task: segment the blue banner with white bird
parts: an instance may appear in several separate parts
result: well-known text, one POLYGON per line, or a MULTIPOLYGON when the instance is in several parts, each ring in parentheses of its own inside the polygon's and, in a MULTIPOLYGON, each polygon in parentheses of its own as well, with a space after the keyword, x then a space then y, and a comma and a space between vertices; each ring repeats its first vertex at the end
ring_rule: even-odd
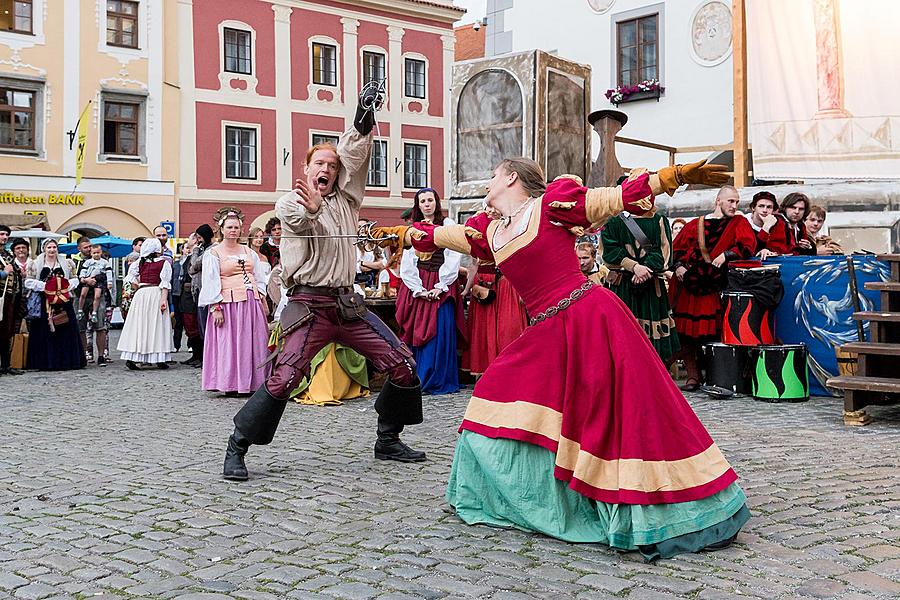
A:
MULTIPOLYGON (((854 307, 848 271, 847 256, 797 256, 770 258, 765 263, 779 263, 781 277, 785 290, 784 297, 775 312, 775 334, 784 344, 805 343, 809 351, 810 393, 814 395, 833 395, 823 384, 830 377, 838 374, 835 349, 845 343, 859 341, 856 324, 852 317, 854 307)), ((890 278, 889 266, 872 255, 852 255, 856 276, 860 310, 865 311, 879 310, 879 292, 864 290, 865 282, 886 281, 890 278)), ((869 340, 869 324, 865 323, 866 342, 869 340)))

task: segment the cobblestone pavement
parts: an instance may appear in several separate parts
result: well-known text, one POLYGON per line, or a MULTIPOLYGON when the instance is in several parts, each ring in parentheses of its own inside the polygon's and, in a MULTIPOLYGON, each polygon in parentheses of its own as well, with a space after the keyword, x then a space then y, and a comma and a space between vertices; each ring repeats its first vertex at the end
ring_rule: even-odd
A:
POLYGON ((741 476, 754 516, 733 547, 717 553, 690 555, 646 565, 638 554, 622 554, 594 545, 564 543, 538 535, 464 524, 447 511, 443 498, 457 427, 466 403, 466 393, 426 400, 426 424, 408 429, 407 442, 428 452, 431 461, 411 466, 372 459, 375 417, 368 400, 324 408, 289 405, 273 445, 250 450, 251 481, 241 484, 220 481, 223 453, 231 418, 243 401, 199 393, 199 371, 180 366, 167 371, 127 372, 120 360, 106 369, 2 378, 0 400, 4 413, 0 431, 0 597, 247 599, 285 598, 392 599, 485 598, 505 600, 532 598, 720 599, 743 595, 765 598, 897 598, 900 587, 900 407, 872 409, 876 422, 860 429, 843 426, 839 399, 814 398, 810 403, 775 405, 745 399, 722 401, 694 395, 690 402, 741 476))

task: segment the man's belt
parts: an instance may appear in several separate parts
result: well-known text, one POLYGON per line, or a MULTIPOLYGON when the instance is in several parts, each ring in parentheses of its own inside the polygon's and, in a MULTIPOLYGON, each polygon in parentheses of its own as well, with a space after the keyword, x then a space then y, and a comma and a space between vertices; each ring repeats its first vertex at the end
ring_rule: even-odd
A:
POLYGON ((295 285, 288 290, 288 295, 292 296, 300 294, 320 296, 337 297, 342 295, 354 293, 354 286, 340 286, 336 287, 324 286, 295 285))

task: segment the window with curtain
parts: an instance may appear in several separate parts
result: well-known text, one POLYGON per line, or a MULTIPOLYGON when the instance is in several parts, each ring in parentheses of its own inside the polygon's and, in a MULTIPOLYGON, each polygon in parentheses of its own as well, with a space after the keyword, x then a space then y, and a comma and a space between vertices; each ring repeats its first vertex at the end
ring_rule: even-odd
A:
POLYGON ((364 79, 363 84, 367 84, 371 81, 381 81, 385 79, 385 58, 384 54, 375 52, 363 51, 363 71, 364 79))
POLYGON ((226 177, 230 179, 248 179, 252 180, 257 178, 257 130, 253 128, 226 126, 225 130, 226 168, 226 177))
POLYGON ((425 74, 426 66, 425 61, 409 58, 405 59, 405 96, 424 99, 426 97, 425 80, 425 74))
POLYGON ((367 180, 367 185, 374 187, 387 187, 388 183, 387 178, 387 140, 374 140, 373 143, 367 180))
POLYGON ((320 43, 312 43, 313 67, 313 83, 318 85, 337 86, 336 56, 336 47, 332 45, 320 43))
POLYGON ((247 31, 228 28, 224 28, 223 32, 224 46, 224 70, 228 72, 244 74, 252 74, 251 48, 251 33, 247 31))
POLYGON ((407 143, 404 146, 404 187, 408 188, 419 189, 427 186, 427 178, 428 174, 427 165, 427 145, 423 144, 407 143))

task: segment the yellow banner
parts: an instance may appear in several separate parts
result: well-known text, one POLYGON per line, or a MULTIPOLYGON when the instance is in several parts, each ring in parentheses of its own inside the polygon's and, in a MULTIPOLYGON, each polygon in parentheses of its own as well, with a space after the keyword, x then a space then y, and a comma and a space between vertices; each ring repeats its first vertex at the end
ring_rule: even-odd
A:
POLYGON ((76 167, 76 188, 80 183, 82 176, 84 161, 84 156, 87 138, 88 126, 88 114, 92 101, 89 101, 80 115, 77 127, 76 167))

